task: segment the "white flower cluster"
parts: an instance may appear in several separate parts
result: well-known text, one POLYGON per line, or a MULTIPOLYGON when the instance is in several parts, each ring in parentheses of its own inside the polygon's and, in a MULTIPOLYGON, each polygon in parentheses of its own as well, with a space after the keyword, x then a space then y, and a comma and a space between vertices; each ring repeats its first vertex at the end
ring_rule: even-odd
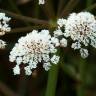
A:
POLYGON ((50 69, 51 63, 56 64, 59 62, 59 56, 57 56, 55 55, 57 51, 57 50, 54 45, 51 39, 52 38, 51 35, 50 35, 48 30, 41 30, 41 32, 36 31, 38 30, 33 30, 32 32, 28 34, 24 37, 22 37, 18 40, 18 44, 17 42, 14 47, 10 53, 10 54, 9 58, 11 62, 14 62, 14 60, 17 64, 13 69, 14 74, 17 75, 15 74, 20 74, 20 65, 21 63, 25 64, 24 71, 25 69, 25 74, 27 75, 31 75, 32 71, 32 69, 36 68, 38 63, 42 62, 43 63, 43 67, 46 71, 50 69))
POLYGON ((6 45, 6 42, 2 40, 0 40, 0 49, 4 49, 6 45))
MULTIPOLYGON (((5 33, 10 31, 11 29, 7 23, 9 22, 11 18, 5 16, 5 13, 0 13, 0 36, 5 35, 5 33)), ((6 42, 0 39, 0 49, 4 49, 5 48, 6 42)))
POLYGON ((66 47, 67 47, 67 42, 66 38, 65 38, 63 33, 61 29, 61 27, 63 27, 66 21, 66 20, 62 18, 63 19, 58 19, 57 23, 59 26, 58 27, 54 32, 54 37, 53 38, 55 39, 53 39, 55 46, 66 47))
POLYGON ((11 29, 7 23, 9 22, 11 18, 5 16, 5 13, 0 13, 0 36, 5 35, 6 32, 10 32, 11 29))
POLYGON ((64 19, 59 19, 57 23, 58 23, 59 26, 58 27, 62 28, 62 26, 64 31, 63 34, 67 39, 67 37, 71 37, 71 38, 74 42, 71 47, 75 50, 76 49, 80 49, 80 53, 82 58, 84 58, 88 57, 89 53, 88 55, 88 50, 85 48, 83 47, 88 47, 86 46, 90 45, 96 48, 96 21, 94 15, 90 14, 92 13, 86 12, 82 12, 78 13, 74 13, 70 14, 70 15, 66 20, 64 19))
POLYGON ((45 0, 39 0, 39 6, 41 4, 45 4, 45 0))
POLYGON ((66 19, 60 18, 62 19, 58 19, 57 23, 59 26, 58 27, 60 28, 64 26, 66 22, 66 19))

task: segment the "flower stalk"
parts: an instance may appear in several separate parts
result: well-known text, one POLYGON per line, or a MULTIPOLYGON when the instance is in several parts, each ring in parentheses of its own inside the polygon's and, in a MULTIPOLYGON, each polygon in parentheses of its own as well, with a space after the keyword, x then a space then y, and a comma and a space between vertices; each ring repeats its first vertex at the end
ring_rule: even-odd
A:
POLYGON ((47 87, 45 96, 57 96, 55 94, 57 82, 58 74, 58 68, 59 70, 58 65, 53 65, 49 71, 48 78, 47 87))
MULTIPOLYGON (((51 69, 49 71, 48 76, 47 87, 46 91, 45 96, 56 96, 56 87, 58 79, 58 74, 59 68, 59 64, 56 64, 52 65, 51 69)), ((59 48, 56 54, 56 55, 60 55, 60 48, 59 48)), ((59 63, 61 62, 60 60, 59 63)))
POLYGON ((85 96, 85 83, 86 77, 85 79, 86 74, 85 70, 86 72, 86 63, 82 58, 80 61, 79 71, 81 82, 80 81, 77 87, 77 96, 85 96))
POLYGON ((36 24, 41 24, 42 25, 49 26, 49 23, 47 21, 38 19, 25 16, 20 15, 6 10, 0 9, 0 11, 1 11, 16 19, 26 22, 28 22, 36 24))

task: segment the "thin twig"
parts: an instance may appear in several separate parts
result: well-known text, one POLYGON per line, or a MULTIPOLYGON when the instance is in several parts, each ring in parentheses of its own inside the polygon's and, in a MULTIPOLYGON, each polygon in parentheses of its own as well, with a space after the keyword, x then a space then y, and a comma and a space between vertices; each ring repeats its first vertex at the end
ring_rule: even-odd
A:
POLYGON ((6 34, 16 33, 25 32, 29 32, 33 30, 34 28, 34 30, 37 29, 35 30, 40 29, 48 29, 50 27, 45 26, 47 27, 43 26, 29 26, 27 27, 15 28, 10 31, 12 32, 7 32, 6 34))
POLYGON ((0 90, 4 95, 5 96, 20 96, 18 95, 9 88, 3 83, 0 81, 0 90))
POLYGON ((34 9, 34 17, 39 18, 40 9, 40 5, 39 7, 37 2, 39 1, 38 0, 34 0, 34 6, 35 4, 33 11, 34 9))
POLYGON ((19 20, 21 20, 25 22, 28 22, 36 24, 46 25, 49 26, 49 23, 47 21, 41 20, 38 19, 25 16, 19 15, 15 13, 10 12, 6 10, 0 9, 1 12, 4 12, 10 16, 19 20))
POLYGON ((70 0, 70 1, 63 10, 60 15, 60 17, 66 16, 72 11, 74 7, 78 4, 79 0, 70 0))
POLYGON ((56 18, 55 17, 55 12, 52 4, 52 0, 46 0, 44 5, 42 6, 41 7, 49 20, 52 19, 56 18))
POLYGON ((64 0, 59 0, 59 2, 57 12, 57 16, 59 16, 61 12, 62 6, 63 8, 64 0))
POLYGON ((64 8, 61 14, 62 15, 66 13, 64 12, 68 12, 66 11, 70 10, 71 7, 75 0, 70 0, 66 6, 64 8))
POLYGON ((82 82, 78 84, 78 81, 77 83, 78 87, 77 85, 77 96, 85 96, 85 92, 86 88, 85 89, 86 83, 85 85, 86 81, 86 67, 87 65, 85 60, 81 59, 78 61, 80 61, 79 68, 79 72, 80 78, 82 82))

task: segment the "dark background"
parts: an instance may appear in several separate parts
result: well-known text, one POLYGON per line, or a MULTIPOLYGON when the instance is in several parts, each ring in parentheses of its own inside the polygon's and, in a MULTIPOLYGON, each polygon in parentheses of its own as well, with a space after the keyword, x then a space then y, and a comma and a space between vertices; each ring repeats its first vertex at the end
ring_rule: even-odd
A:
MULTIPOLYGON (((15 65, 15 63, 10 63, 9 60, 9 55, 11 50, 17 41, 19 37, 26 35, 26 33, 30 32, 31 31, 22 32, 13 32, 5 35, 0 38, 4 40, 8 43, 7 44, 6 49, 2 50, 0 50, 0 96, 44 96, 46 88, 47 82, 48 72, 45 72, 43 68, 41 66, 34 70, 31 76, 25 76, 23 69, 19 76, 14 76, 12 69, 15 65)), ((50 9, 52 7, 54 10, 55 16, 50 16, 50 14, 49 14, 52 10, 48 10, 49 12, 47 13, 45 6, 47 5, 38 5, 38 0, 29 0, 29 1, 24 3, 23 1, 20 3, 21 0, 0 0, 0 9, 8 10, 9 11, 14 13, 23 15, 48 21, 48 22, 52 20, 55 21, 55 19, 60 17, 60 15, 64 9, 64 7, 71 1, 69 0, 63 0, 63 3, 61 8, 59 12, 57 17, 57 13, 59 6, 60 8, 59 3, 62 0, 51 0, 52 2, 51 7, 49 5, 46 7, 50 9)), ((80 52, 72 50, 69 46, 69 48, 62 49, 62 51, 65 55, 64 56, 65 66, 60 66, 59 71, 58 81, 56 91, 56 96, 76 96, 77 91, 76 90, 79 85, 81 82, 75 78, 75 76, 71 75, 75 72, 78 76, 78 67, 81 62, 80 59, 81 58, 79 53, 80 52), (70 72, 70 68, 72 69, 70 72)), ((90 53, 89 57, 84 61, 86 61, 85 76, 85 84, 86 96, 96 96, 96 49, 95 49, 90 46, 88 47, 90 53)), ((89 10, 87 10, 95 15, 96 15, 96 0, 89 0, 89 2, 92 1, 91 4, 87 5, 88 0, 78 0, 79 1, 72 9, 72 6, 69 6, 66 11, 65 9, 65 13, 63 16, 65 19, 69 14, 70 13, 75 12, 79 12, 95 4, 95 7, 89 10)), ((11 22, 10 20, 10 25, 12 28, 12 30, 16 28, 22 28, 27 26, 31 26, 35 24, 34 23, 32 24, 29 22, 24 22, 19 20, 15 18, 12 18, 11 22)), ((74 0, 74 3, 70 5, 73 5, 77 0, 74 0)), ((5 14, 8 16, 10 15, 5 14)), ((46 0, 47 3, 48 0, 46 0)), ((53 14, 52 12, 51 15, 53 14)))

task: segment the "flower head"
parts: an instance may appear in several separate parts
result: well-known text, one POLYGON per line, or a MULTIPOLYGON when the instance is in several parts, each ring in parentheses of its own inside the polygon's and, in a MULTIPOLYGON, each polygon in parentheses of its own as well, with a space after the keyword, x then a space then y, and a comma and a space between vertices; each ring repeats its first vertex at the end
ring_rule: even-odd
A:
POLYGON ((74 42, 71 47, 75 49, 79 49, 81 50, 80 52, 82 57, 85 58, 89 55, 85 55, 87 56, 81 54, 84 52, 85 52, 85 49, 87 54, 88 54, 88 50, 86 49, 85 48, 82 52, 82 49, 81 48, 85 46, 85 47, 89 45, 90 45, 96 48, 96 21, 94 15, 90 14, 92 13, 86 12, 81 12, 79 13, 74 13, 70 14, 68 18, 67 17, 66 22, 63 27, 65 28, 64 32, 63 33, 65 37, 70 37, 74 42))
MULTIPOLYGON (((49 70, 51 65, 50 63, 54 63, 52 64, 58 63, 59 60, 56 56, 56 60, 58 61, 55 62, 51 61, 51 56, 54 56, 54 55, 55 54, 57 50, 51 40, 51 37, 48 30, 43 30, 40 32, 39 32, 35 30, 32 31, 32 32, 28 34, 24 37, 22 37, 17 41, 19 42, 15 44, 15 46, 10 53, 10 56, 9 57, 11 62, 15 62, 14 61, 18 64, 15 66, 19 65, 18 66, 22 63, 26 64, 25 65, 25 69, 24 67, 25 73, 27 75, 31 75, 32 71, 31 70, 35 68, 36 68, 38 63, 43 62, 43 67, 45 70, 49 70)), ((55 57, 54 57, 54 61, 55 59, 55 57)), ((19 73, 18 70, 17 72, 19 73)), ((16 72, 15 70, 14 72, 16 72)))
POLYGON ((63 33, 60 29, 56 29, 54 32, 54 37, 52 37, 52 40, 55 46, 58 47, 67 47, 67 41, 65 37, 64 38, 63 33))
POLYGON ((45 4, 45 0, 39 0, 39 6, 41 4, 45 4))
POLYGON ((9 22, 11 18, 10 18, 6 16, 5 17, 5 13, 0 13, 0 35, 4 35, 5 33, 10 31, 11 29, 7 23, 9 22))

